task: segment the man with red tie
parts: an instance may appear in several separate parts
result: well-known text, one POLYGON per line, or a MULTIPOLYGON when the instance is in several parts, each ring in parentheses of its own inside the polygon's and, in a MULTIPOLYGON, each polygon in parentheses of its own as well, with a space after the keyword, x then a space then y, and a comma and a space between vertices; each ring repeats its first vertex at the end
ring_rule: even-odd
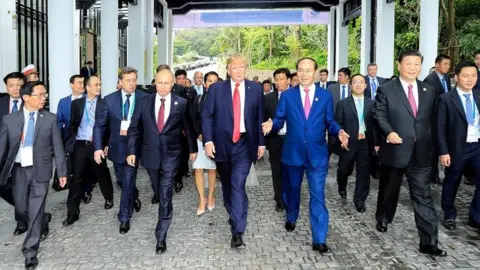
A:
POLYGON ((264 97, 260 84, 245 79, 247 65, 244 56, 232 56, 227 61, 227 69, 230 79, 213 84, 209 89, 209 94, 202 109, 201 119, 203 138, 205 145, 205 151, 208 156, 215 160, 222 184, 224 205, 229 215, 229 222, 232 234, 231 247, 236 248, 244 245, 242 238, 247 223, 248 199, 245 190, 245 185, 252 163, 263 156, 265 149, 264 137, 261 125, 264 119, 264 97))

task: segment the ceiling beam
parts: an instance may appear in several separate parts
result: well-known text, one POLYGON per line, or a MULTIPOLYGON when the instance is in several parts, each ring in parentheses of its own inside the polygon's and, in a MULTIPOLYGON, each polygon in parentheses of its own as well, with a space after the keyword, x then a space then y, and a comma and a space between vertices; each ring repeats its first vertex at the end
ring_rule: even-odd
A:
POLYGON ((317 3, 313 3, 297 2, 289 1, 291 2, 273 3, 258 3, 253 4, 249 3, 221 4, 210 4, 192 5, 188 5, 182 8, 173 9, 172 11, 173 15, 183 15, 193 10, 204 10, 227 9, 268 9, 291 8, 310 8, 315 11, 329 11, 330 7, 326 7, 317 3))
MULTIPOLYGON (((313 5, 320 5, 326 7, 334 6, 339 4, 339 0, 299 0, 295 1, 289 0, 166 0, 168 3, 168 8, 173 9, 184 9, 190 6, 200 6, 211 5, 220 6, 220 9, 222 5, 231 6, 244 5, 250 6, 250 8, 258 4, 269 4, 269 6, 275 6, 287 3, 303 4, 304 7, 306 4, 313 5)), ((199 9, 198 7, 190 8, 191 9, 199 9)))

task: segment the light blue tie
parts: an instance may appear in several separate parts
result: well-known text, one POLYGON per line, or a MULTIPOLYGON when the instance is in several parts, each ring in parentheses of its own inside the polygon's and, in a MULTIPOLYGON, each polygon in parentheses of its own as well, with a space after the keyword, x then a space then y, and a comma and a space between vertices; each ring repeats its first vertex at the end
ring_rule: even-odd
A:
POLYGON ((377 87, 374 79, 371 79, 371 83, 372 95, 372 99, 374 99, 376 94, 376 89, 377 87))
POLYGON ((29 121, 28 123, 26 135, 24 141, 24 147, 34 146, 33 145, 33 141, 35 126, 35 122, 34 118, 35 112, 30 112, 29 115, 29 121))
POLYGON ((95 122, 95 112, 94 101, 88 101, 89 103, 88 113, 88 117, 89 121, 88 120, 88 125, 93 131, 93 127, 95 122))
POLYGON ((470 94, 463 94, 466 99, 466 115, 467 121, 469 125, 473 125, 474 123, 473 107, 472 104, 470 97, 470 94))
POLYGON ((345 86, 342 86, 342 99, 341 97, 342 100, 346 98, 346 90, 345 92, 346 88, 345 86))
POLYGON ((13 100, 14 106, 13 104, 12 113, 13 113, 18 111, 18 102, 20 101, 16 100, 13 100))
POLYGON ((442 83, 445 93, 448 92, 447 82, 445 78, 445 75, 442 80, 442 83))

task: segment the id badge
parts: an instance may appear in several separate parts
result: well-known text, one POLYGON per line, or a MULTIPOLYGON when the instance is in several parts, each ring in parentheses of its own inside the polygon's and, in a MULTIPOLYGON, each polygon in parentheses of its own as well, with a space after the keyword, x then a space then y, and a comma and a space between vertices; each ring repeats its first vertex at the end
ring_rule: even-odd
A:
POLYGON ((122 136, 127 136, 127 132, 131 122, 130 120, 123 120, 121 121, 120 134, 122 136))
MULTIPOLYGON (((479 139, 477 135, 467 135, 467 142, 470 143, 474 142, 478 142, 478 138, 479 139)), ((467 134, 477 134, 477 130, 474 125, 469 125, 468 128, 467 134)))
POLYGON ((24 167, 33 166, 33 148, 29 146, 30 147, 21 147, 20 152, 21 150, 21 167, 24 167))

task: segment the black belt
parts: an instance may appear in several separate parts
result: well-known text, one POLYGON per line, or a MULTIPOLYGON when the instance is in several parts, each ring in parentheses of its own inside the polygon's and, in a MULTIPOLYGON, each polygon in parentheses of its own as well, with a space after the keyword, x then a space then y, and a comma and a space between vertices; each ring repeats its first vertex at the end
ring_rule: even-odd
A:
POLYGON ((76 140, 76 143, 84 145, 92 145, 93 142, 88 140, 76 140))
POLYGON ((246 136, 247 135, 246 132, 242 132, 244 133, 240 133, 240 138, 242 138, 246 136))

